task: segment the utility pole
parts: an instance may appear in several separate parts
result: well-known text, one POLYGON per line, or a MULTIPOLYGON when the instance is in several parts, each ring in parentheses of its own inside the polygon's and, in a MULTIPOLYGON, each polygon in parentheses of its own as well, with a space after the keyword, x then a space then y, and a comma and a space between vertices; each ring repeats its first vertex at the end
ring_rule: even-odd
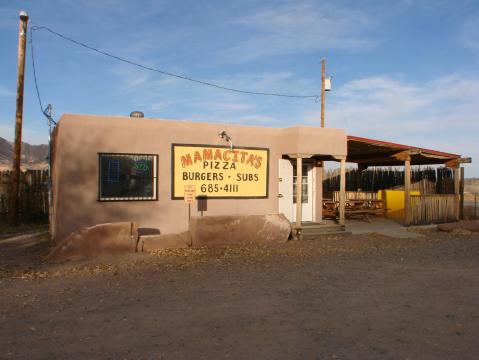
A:
POLYGON ((321 80, 322 84, 321 89, 321 127, 324 128, 325 126, 325 62, 325 58, 321 58, 322 75, 321 80))
MULTIPOLYGON (((321 128, 325 128, 325 58, 321 58, 321 69, 322 67, 321 74, 321 128)), ((326 174, 324 165, 324 161, 319 161, 318 165, 321 169, 320 175, 317 180, 316 180, 321 188, 321 194, 322 192, 322 188, 324 179, 326 178, 326 174)))
POLYGON ((20 19, 19 26, 18 54, 17 67, 17 81, 16 104, 16 111, 15 134, 13 154, 13 174, 11 184, 10 219, 10 225, 18 225, 19 193, 20 187, 20 170, 21 156, 22 134, 23 108, 24 82, 25 61, 26 45, 28 15, 23 9, 19 14, 20 19))

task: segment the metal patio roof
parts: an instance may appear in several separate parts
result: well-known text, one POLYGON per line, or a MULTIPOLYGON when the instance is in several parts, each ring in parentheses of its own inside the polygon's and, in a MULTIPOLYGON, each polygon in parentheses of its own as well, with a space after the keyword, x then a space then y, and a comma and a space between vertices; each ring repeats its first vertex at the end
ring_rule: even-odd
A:
POLYGON ((347 138, 347 144, 348 150, 347 161, 357 163, 363 166, 393 166, 404 165, 404 160, 402 155, 407 154, 411 161, 411 165, 427 165, 444 164, 456 161, 459 162, 470 162, 470 159, 462 159, 460 154, 455 154, 434 150, 413 146, 366 138, 348 135, 347 138))

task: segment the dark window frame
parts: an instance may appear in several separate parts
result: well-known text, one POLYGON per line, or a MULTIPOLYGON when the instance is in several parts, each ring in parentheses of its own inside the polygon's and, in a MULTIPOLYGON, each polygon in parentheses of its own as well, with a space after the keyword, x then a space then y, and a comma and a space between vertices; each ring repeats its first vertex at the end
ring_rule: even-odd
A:
POLYGON ((97 200, 100 202, 107 202, 130 201, 158 201, 158 178, 159 158, 158 154, 132 153, 117 153, 107 152, 109 153, 100 152, 98 155, 98 195, 97 200), (152 197, 101 197, 102 177, 101 164, 102 156, 117 156, 121 157, 134 156, 149 156, 153 157, 154 170, 152 179, 153 181, 153 190, 154 192, 152 197))

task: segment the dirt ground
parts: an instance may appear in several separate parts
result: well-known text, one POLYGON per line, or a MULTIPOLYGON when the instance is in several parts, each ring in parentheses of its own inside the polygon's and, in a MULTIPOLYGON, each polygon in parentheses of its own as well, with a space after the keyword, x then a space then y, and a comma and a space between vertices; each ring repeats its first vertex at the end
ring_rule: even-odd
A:
POLYGON ((479 359, 479 234, 447 234, 429 231, 422 238, 398 239, 378 235, 336 236, 307 241, 295 241, 272 247, 251 246, 207 249, 164 251, 149 255, 133 255, 55 266, 41 263, 41 258, 48 250, 48 235, 24 235, 12 240, 0 239, 0 359, 203 359, 220 358, 245 359, 479 359))

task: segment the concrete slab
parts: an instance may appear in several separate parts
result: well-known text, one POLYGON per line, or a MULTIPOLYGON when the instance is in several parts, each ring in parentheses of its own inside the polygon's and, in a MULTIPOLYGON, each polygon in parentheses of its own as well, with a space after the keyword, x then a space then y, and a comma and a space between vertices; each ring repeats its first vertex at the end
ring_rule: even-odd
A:
POLYGON ((353 235, 358 234, 362 234, 375 233, 397 238, 417 238, 424 237, 424 235, 417 232, 410 231, 405 227, 401 224, 393 220, 387 218, 381 217, 374 217, 376 218, 371 218, 371 222, 356 220, 351 219, 346 221, 346 231, 350 231, 353 235))

